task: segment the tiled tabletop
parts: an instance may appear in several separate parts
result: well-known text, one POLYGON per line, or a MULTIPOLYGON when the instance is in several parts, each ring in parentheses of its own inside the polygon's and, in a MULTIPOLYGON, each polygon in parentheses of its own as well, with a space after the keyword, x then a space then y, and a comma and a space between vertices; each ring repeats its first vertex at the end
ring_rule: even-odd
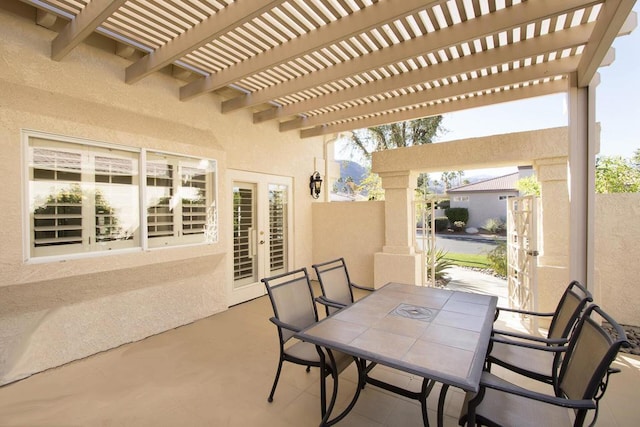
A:
POLYGON ((469 391, 477 391, 494 318, 497 297, 435 288, 391 283, 296 335, 302 340, 343 352, 469 391))

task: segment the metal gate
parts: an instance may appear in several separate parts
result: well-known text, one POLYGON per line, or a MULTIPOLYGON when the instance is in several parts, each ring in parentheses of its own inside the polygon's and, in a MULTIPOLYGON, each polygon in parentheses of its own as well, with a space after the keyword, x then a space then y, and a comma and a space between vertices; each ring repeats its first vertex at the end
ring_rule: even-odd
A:
MULTIPOLYGON (((507 199, 507 260, 508 264, 507 273, 509 303, 511 307, 523 310, 537 311, 537 280, 536 273, 537 269, 538 213, 539 198, 531 196, 517 197, 507 199)), ((530 330, 537 330, 537 325, 531 323, 527 325, 530 330)))
POLYGON ((421 252, 422 285, 436 287, 436 283, 437 255, 438 251, 435 245, 435 233, 436 205, 443 199, 438 197, 427 197, 427 199, 416 201, 414 203, 413 217, 416 218, 416 231, 414 234, 414 239, 413 246, 421 252))

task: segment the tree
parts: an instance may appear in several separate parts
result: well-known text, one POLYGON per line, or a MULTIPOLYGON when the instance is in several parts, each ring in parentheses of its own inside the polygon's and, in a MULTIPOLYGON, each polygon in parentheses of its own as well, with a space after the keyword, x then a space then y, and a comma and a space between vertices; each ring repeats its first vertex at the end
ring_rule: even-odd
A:
POLYGON ((516 187, 521 194, 525 196, 532 195, 536 196, 540 196, 540 184, 537 179, 535 175, 531 175, 520 179, 516 182, 516 187))
POLYGON ((596 193, 613 193, 640 192, 640 150, 636 150, 632 159, 625 159, 620 156, 601 156, 596 159, 596 168, 595 187, 596 193))
POLYGON ((445 193, 448 189, 452 188, 453 184, 458 176, 457 172, 450 171, 446 171, 441 173, 441 180, 444 186, 444 189, 445 193))
POLYGON ((441 130, 442 116, 434 116, 409 121, 393 123, 354 131, 351 136, 348 143, 351 150, 369 162, 372 152, 396 148, 406 147, 431 143, 441 130))
MULTIPOLYGON (((434 116, 408 121, 389 124, 354 131, 348 141, 348 148, 357 156, 361 158, 370 166, 372 152, 384 150, 432 143, 435 138, 441 130, 442 116, 434 116)), ((385 197, 380 178, 376 174, 372 174, 369 167, 369 174, 362 182, 358 189, 367 192, 369 200, 381 200, 385 197)), ((418 187, 422 187, 425 179, 427 184, 429 179, 427 174, 420 174, 423 181, 418 187)))
POLYGON ((368 196, 368 200, 384 200, 384 191, 382 187, 381 179, 378 174, 373 173, 372 174, 369 167, 369 174, 363 180, 357 189, 360 192, 366 193, 368 196))
POLYGON ((429 189, 430 179, 429 174, 425 173, 420 173, 417 179, 416 196, 416 200, 421 200, 426 198, 426 195, 430 193, 429 189))

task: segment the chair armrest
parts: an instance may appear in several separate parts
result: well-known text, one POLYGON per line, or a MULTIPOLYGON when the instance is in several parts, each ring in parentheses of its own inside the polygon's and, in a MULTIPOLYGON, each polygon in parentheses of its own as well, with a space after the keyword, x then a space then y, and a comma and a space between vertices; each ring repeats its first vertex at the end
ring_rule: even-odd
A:
POLYGON ((352 282, 351 281, 350 286, 357 289, 366 291, 371 292, 375 291, 374 290, 374 289, 366 287, 364 287, 360 285, 356 284, 352 282))
POLYGON ((526 341, 522 341, 510 340, 505 338, 501 338, 497 336, 491 336, 491 343, 500 343, 504 344, 511 345, 533 349, 543 351, 555 353, 566 352, 567 348, 566 346, 554 346, 542 345, 531 342, 526 341))
POLYGON ((523 334, 516 332, 494 329, 493 332, 494 335, 498 335, 517 338, 532 341, 544 343, 548 345, 566 345, 570 339, 565 338, 561 338, 553 339, 531 335, 523 334))
POLYGON ((329 299, 323 296, 315 297, 315 301, 323 305, 339 309, 346 307, 346 305, 329 299))
POLYGON ((496 309, 498 313, 501 311, 509 312, 528 315, 544 317, 550 317, 554 316, 554 312, 549 313, 539 312, 528 311, 526 310, 515 309, 504 307, 497 307, 496 309))
POLYGON ((300 332, 302 329, 293 325, 286 323, 281 321, 275 317, 271 317, 269 320, 277 326, 281 328, 282 328, 296 332, 300 332))
POLYGON ((580 399, 580 400, 564 398, 537 392, 518 386, 494 375, 489 372, 483 372, 480 382, 481 387, 489 388, 531 399, 554 405, 567 408, 580 409, 596 409, 597 405, 595 401, 590 399, 580 399))

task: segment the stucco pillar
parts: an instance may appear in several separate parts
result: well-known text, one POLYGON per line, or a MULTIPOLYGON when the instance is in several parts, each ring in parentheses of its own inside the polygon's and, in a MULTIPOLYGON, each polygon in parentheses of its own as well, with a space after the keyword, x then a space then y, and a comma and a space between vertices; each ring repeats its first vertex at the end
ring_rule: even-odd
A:
POLYGON ((415 220, 413 212, 414 187, 416 182, 417 175, 409 171, 381 173, 382 186, 385 191, 385 243, 383 251, 374 255, 374 287, 378 288, 391 281, 403 283, 421 285, 422 279, 421 256, 415 253, 413 242, 413 233, 415 233, 415 220))
POLYGON ((594 205, 595 157, 597 150, 597 135, 595 123, 595 95, 596 87, 599 82, 599 75, 595 76, 589 86, 578 88, 577 77, 574 73, 570 79, 570 84, 568 96, 569 116, 569 159, 568 163, 569 175, 570 209, 570 271, 571 279, 580 281, 592 291, 594 286, 594 244, 593 240, 594 232, 594 205))
POLYGON ((569 246, 569 218, 570 202, 567 181, 567 156, 535 160, 534 166, 541 189, 541 214, 542 224, 538 249, 539 253, 537 273, 538 301, 538 310, 545 312, 552 312, 555 308, 562 292, 569 282, 569 246))

